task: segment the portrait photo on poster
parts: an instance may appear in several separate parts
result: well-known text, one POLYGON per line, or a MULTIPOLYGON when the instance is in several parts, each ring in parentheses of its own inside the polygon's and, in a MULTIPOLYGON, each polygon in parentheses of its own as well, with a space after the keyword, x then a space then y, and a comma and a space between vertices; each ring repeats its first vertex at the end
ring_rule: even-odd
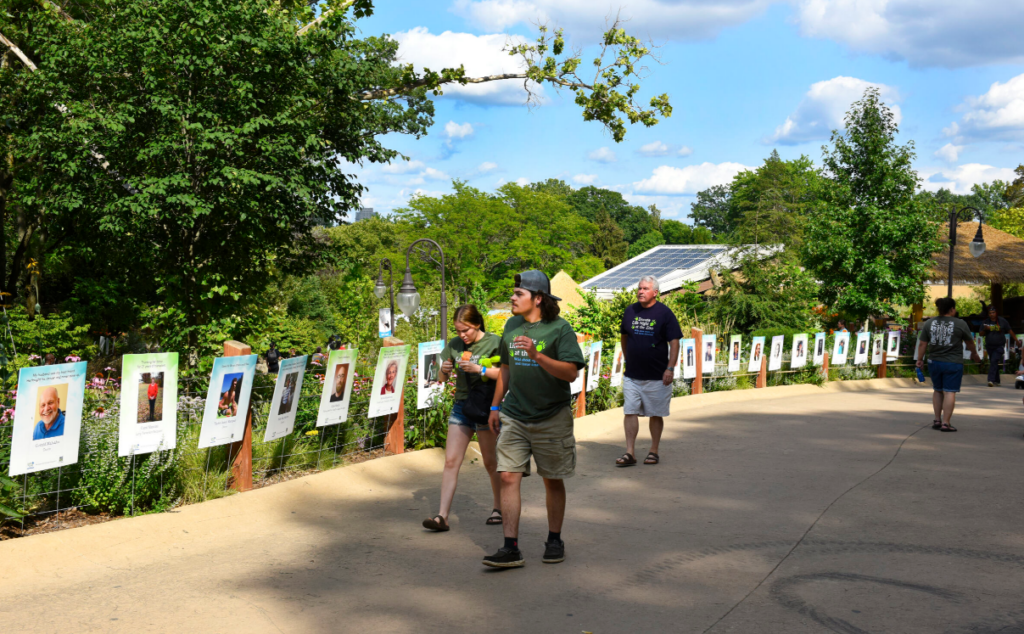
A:
POLYGON ((368 416, 375 417, 397 413, 402 397, 411 346, 407 344, 402 346, 382 347, 379 353, 371 392, 368 416))
POLYGON ((728 372, 739 372, 741 365, 742 336, 740 335, 732 335, 730 338, 728 372))
POLYGON ((748 372, 759 372, 761 368, 765 338, 764 336, 759 336, 752 339, 750 359, 748 368, 748 372))
POLYGON ((790 365, 791 368, 800 368, 806 366, 807 362, 807 350, 808 334, 798 334, 793 336, 790 365))
POLYGON ((579 394, 584 389, 585 373, 585 369, 589 367, 590 359, 590 354, 589 350, 590 344, 587 342, 580 342, 579 346, 584 358, 585 363, 585 367, 580 369, 575 380, 570 383, 570 393, 573 395, 579 394))
POLYGON ((70 465, 77 463, 85 385, 86 362, 22 368, 19 372, 14 420, 12 431, 10 460, 8 476, 13 476, 70 465))
POLYGON ((588 365, 587 378, 587 392, 592 391, 598 387, 600 378, 601 366, 601 361, 603 346, 603 342, 592 342, 591 347, 590 364, 588 365))
POLYGON ((343 350, 331 350, 325 364, 325 377, 320 399, 316 427, 346 422, 356 373, 357 350, 350 348, 343 350))
POLYGON ((624 358, 621 342, 616 342, 613 355, 613 360, 612 371, 610 379, 610 383, 612 387, 621 387, 624 373, 624 358))
POLYGON ((772 338, 769 360, 768 370, 773 371, 781 370, 783 355, 784 335, 779 335, 772 338))
POLYGON ((848 353, 850 332, 836 332, 835 337, 831 365, 845 365, 848 357, 848 353))
POLYGON ((244 355, 242 356, 218 357, 214 361, 199 439, 199 449, 226 444, 240 440, 244 431, 257 359, 257 355, 244 355))
POLYGON ((391 312, 389 308, 380 308, 378 314, 378 326, 379 338, 385 338, 392 335, 391 326, 391 312))
POLYGON ((702 338, 703 357, 702 364, 702 374, 709 375, 714 374, 716 357, 717 335, 704 335, 702 338))
POLYGON ((901 332, 897 330, 890 330, 887 334, 887 360, 890 362, 894 362, 898 360, 899 353, 900 339, 901 332))
POLYGON ((264 437, 264 443, 292 434, 298 410, 298 401, 301 396, 305 370, 308 358, 306 354, 281 361, 270 406, 264 437))
MULTIPOLYGON (((441 355, 446 343, 442 340, 433 341, 420 343, 418 347, 417 380, 417 409, 423 409, 432 406, 442 393, 444 386, 440 379, 442 361, 441 355)), ((459 371, 456 366, 453 370, 453 375, 459 371)))
POLYGON ((681 353, 683 357, 683 364, 682 378, 687 379, 691 379, 696 378, 696 363, 697 359, 696 342, 694 338, 681 339, 681 353))
POLYGON ((885 351, 883 346, 884 342, 884 333, 879 333, 872 336, 871 349, 872 349, 871 360, 871 365, 880 365, 882 362, 885 355, 885 351))
POLYGON ((151 353, 122 356, 122 376, 121 407, 118 446, 118 455, 122 457, 176 448, 178 353, 151 353))
POLYGON ((815 333, 813 359, 813 364, 816 366, 821 366, 824 361, 825 348, 827 333, 819 332, 820 333, 815 333))
POLYGON ((870 333, 862 332, 857 334, 855 348, 854 365, 860 365, 868 363, 868 348, 870 333))

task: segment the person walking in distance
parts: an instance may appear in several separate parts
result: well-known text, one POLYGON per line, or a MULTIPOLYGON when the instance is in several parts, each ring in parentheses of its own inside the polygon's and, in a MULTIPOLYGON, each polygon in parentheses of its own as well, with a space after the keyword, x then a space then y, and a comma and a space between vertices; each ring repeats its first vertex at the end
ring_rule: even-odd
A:
POLYGON ((279 371, 279 364, 281 357, 281 355, 277 348, 277 344, 272 341, 269 345, 269 349, 265 356, 268 368, 268 373, 273 374, 277 374, 279 371))
POLYGON ((1000 366, 1004 361, 1004 354, 1006 343, 1006 335, 1008 335, 1012 344, 1017 343, 1017 337, 1004 317, 999 316, 995 305, 988 307, 987 318, 981 324, 979 332, 985 339, 985 347, 989 360, 988 386, 993 387, 1000 384, 1000 366))
POLYGON ((651 436, 651 447, 643 464, 654 465, 659 463, 659 445, 664 426, 664 417, 669 415, 674 369, 678 361, 679 344, 682 334, 677 318, 669 308, 658 301, 660 283, 652 276, 644 276, 639 281, 637 291, 638 301, 626 308, 620 327, 621 345, 626 361, 625 375, 623 380, 624 406, 624 425, 626 441, 626 453, 616 460, 616 466, 623 467, 636 465, 635 442, 638 434, 640 417, 648 417, 651 436))
POLYGON ((506 321, 499 354, 501 366, 489 420, 490 430, 499 435, 497 444, 498 470, 501 480, 501 506, 505 544, 493 555, 484 557, 483 565, 502 568, 521 567, 525 563, 518 540, 521 499, 520 490, 522 478, 530 473, 530 460, 532 455, 545 487, 549 531, 542 562, 557 563, 565 559, 565 547, 561 535, 566 503, 564 479, 574 476, 576 457, 570 385, 584 366, 584 357, 571 324, 559 317, 558 298, 551 295, 549 278, 540 270, 531 270, 515 276, 511 300, 513 317, 506 321))
POLYGON ((927 348, 929 371, 933 385, 933 403, 934 417, 932 427, 943 432, 956 432, 957 430, 951 423, 951 416, 955 405, 956 395, 960 390, 964 370, 963 363, 963 349, 965 345, 971 354, 971 360, 976 363, 981 362, 968 324, 956 316, 955 300, 947 297, 936 299, 935 304, 940 316, 929 320, 924 326, 919 338, 917 356, 917 368, 923 368, 923 360, 927 348))

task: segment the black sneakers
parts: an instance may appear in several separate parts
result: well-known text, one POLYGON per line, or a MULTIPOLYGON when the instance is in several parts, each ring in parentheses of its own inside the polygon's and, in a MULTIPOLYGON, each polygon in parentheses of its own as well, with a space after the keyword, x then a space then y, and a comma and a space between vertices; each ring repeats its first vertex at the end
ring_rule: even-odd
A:
POLYGON ((493 555, 484 557, 482 563, 486 566, 500 568, 506 568, 523 567, 525 563, 521 550, 502 547, 493 555))
POLYGON ((563 540, 552 540, 554 541, 545 542, 545 551, 542 560, 543 563, 558 563, 564 561, 565 557, 565 546, 563 540))

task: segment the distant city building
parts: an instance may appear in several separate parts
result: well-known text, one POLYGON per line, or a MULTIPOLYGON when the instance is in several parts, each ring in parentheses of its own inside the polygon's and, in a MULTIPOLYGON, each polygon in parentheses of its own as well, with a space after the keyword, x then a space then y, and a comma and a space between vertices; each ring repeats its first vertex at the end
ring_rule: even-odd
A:
POLYGON ((357 222, 370 219, 376 216, 375 212, 373 208, 360 208, 356 215, 355 222, 357 222))

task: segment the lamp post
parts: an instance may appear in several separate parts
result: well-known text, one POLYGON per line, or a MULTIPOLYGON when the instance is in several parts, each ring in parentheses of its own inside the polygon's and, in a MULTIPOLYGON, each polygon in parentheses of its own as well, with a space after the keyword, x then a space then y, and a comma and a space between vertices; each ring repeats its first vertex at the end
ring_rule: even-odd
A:
POLYGON ((392 336, 395 336, 395 313, 394 304, 395 306, 393 287, 393 275, 392 264, 388 258, 381 258, 379 265, 379 275, 374 290, 375 295, 381 300, 384 296, 386 290, 390 297, 390 322, 389 326, 392 336), (389 273, 389 280, 386 288, 383 281, 382 273, 385 268, 389 273))
POLYGON ((974 207, 966 206, 958 210, 955 204, 951 208, 949 216, 949 243, 950 247, 949 256, 948 285, 947 297, 952 298, 953 281, 954 249, 956 244, 957 224, 962 216, 964 221, 970 221, 972 216, 977 218, 979 224, 977 232, 969 247, 970 254, 976 258, 980 257, 986 250, 982 229, 984 213, 974 207), (969 215, 961 216, 966 210, 969 215))
POLYGON ((409 256, 414 246, 421 242, 428 243, 428 247, 421 252, 441 267, 441 292, 440 315, 442 340, 447 341, 447 305, 445 289, 445 275, 444 252, 440 245, 431 239, 423 238, 415 241, 408 247, 406 255, 406 266, 403 280, 398 295, 397 302, 399 307, 408 318, 412 317, 419 308, 421 299, 413 281, 409 264, 409 256), (440 255, 440 263, 428 254, 431 247, 436 248, 440 255))

